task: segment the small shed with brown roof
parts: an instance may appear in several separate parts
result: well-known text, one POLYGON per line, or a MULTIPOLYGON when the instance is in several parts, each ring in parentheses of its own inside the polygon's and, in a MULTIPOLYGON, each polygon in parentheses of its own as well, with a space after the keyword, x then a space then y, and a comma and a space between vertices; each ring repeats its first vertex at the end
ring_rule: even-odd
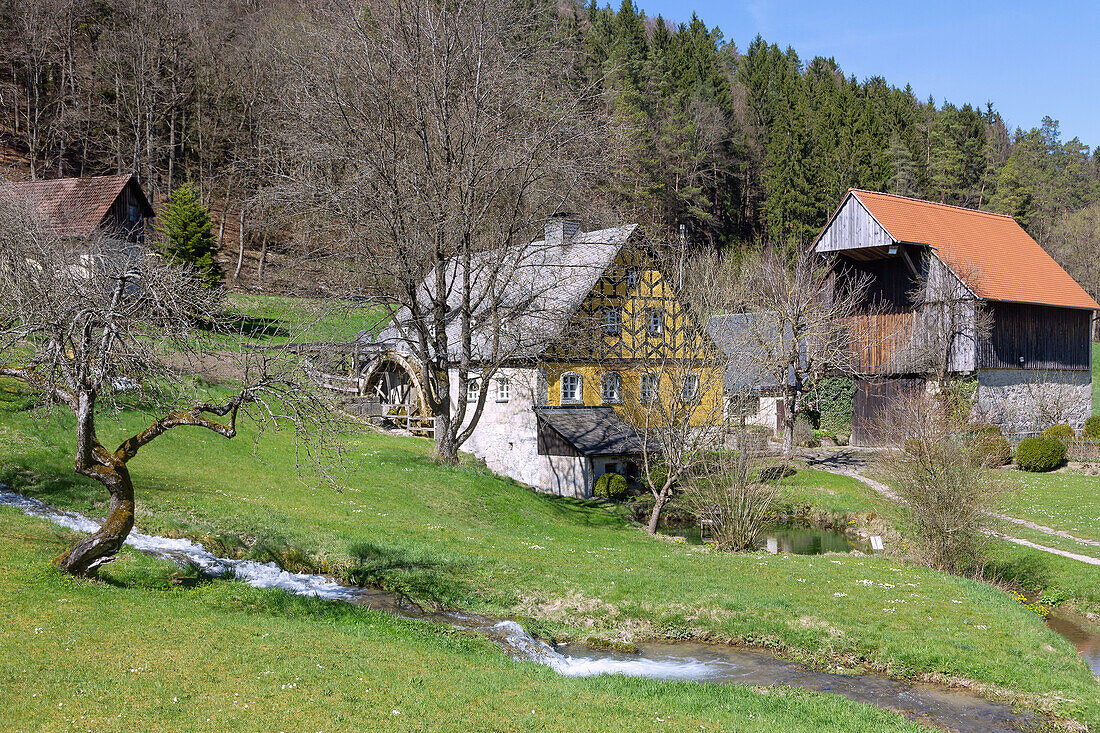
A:
POLYGON ((918 342, 919 330, 935 320, 921 317, 929 306, 915 294, 930 281, 949 282, 953 293, 988 314, 988 333, 980 333, 975 321, 962 326, 959 339, 950 345, 949 372, 976 377, 978 384, 978 405, 988 418, 1016 434, 1043 428, 1028 413, 1028 398, 1043 391, 1065 403, 1064 421, 1081 424, 1091 411, 1091 335, 1093 315, 1100 306, 1012 217, 894 195, 850 189, 813 244, 814 251, 835 261, 835 271, 871 277, 868 305, 873 302, 880 313, 867 333, 881 335, 886 327, 906 337, 881 339, 874 347, 858 343, 861 378, 856 379, 854 441, 873 442, 869 424, 894 396, 909 391, 924 378, 902 352, 918 342))
POLYGON ((132 174, 1 183, 0 195, 9 196, 17 202, 29 205, 42 219, 46 228, 52 233, 64 238, 84 239, 100 231, 133 242, 142 242, 147 234, 147 223, 155 214, 136 176, 132 174))

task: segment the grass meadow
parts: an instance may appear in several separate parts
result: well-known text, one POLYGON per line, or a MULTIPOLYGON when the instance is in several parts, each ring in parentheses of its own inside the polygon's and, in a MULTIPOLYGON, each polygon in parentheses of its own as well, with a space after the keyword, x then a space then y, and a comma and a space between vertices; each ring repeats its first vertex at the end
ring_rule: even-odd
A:
MULTIPOLYGON (((349 580, 396 590, 423 604, 514 617, 533 633, 559 639, 606 642, 691 638, 769 647, 799 661, 854 670, 870 667, 898 677, 935 676, 967 680, 1093 725, 1100 724, 1100 688, 1070 646, 1009 595, 989 585, 880 557, 723 554, 647 536, 613 506, 546 496, 493 475, 475 463, 446 468, 431 462, 427 441, 366 433, 353 439, 342 492, 298 479, 291 436, 271 432, 256 444, 248 430, 230 442, 206 431, 182 429, 158 439, 129 464, 138 492, 138 526, 145 532, 191 537, 221 554, 274 560, 291 570, 318 569, 349 580)), ((101 600, 98 645, 83 647, 97 662, 124 638, 175 646, 172 615, 188 616, 190 624, 210 614, 207 603, 226 603, 235 623, 256 624, 251 605, 299 607, 297 601, 213 582, 196 591, 161 590, 147 561, 137 558, 119 585, 70 581, 50 574, 48 561, 64 545, 58 534, 6 513, 4 536, 24 538, 5 551, 22 558, 8 567, 52 589, 59 584, 101 600), (143 625, 122 635, 122 611, 111 624, 112 594, 136 606, 123 615, 143 625), (225 600, 236 594, 249 598, 243 609, 225 600), (146 610, 163 606, 166 610, 145 619, 146 610)), ((55 505, 101 516, 105 510, 103 489, 71 472, 72 418, 43 418, 31 409, 33 400, 6 383, 0 394, 0 480, 55 505)), ((329 663, 368 664, 342 646, 362 633, 363 616, 345 610, 285 615, 264 610, 258 616, 301 638, 283 657, 325 648, 329 663)), ((874 508, 874 498, 856 481, 804 470, 791 491, 835 511, 874 508)), ((236 670, 237 677, 264 675, 252 644, 235 645, 219 630, 209 664, 236 670)), ((58 609, 65 594, 38 589, 19 594, 25 604, 4 615, 38 627, 43 603, 58 609)), ((126 411, 103 421, 98 432, 108 444, 143 425, 149 416, 126 411)), ((636 690, 660 699, 658 683, 554 680, 554 685, 636 690)), ((4 645, 7 663, 56 652, 4 645)), ((1023 573, 1033 568, 1032 553, 1002 558, 1005 566, 1023 573)), ((489 667, 512 670, 512 663, 497 654, 489 667)), ((435 697, 438 682, 423 681, 424 698, 435 697)), ((551 679, 545 671, 523 671, 526 680, 551 679)), ((701 702, 714 692, 675 692, 701 702)), ((334 699, 353 694, 333 686, 334 699)), ((185 635, 178 648, 193 648, 185 635)))

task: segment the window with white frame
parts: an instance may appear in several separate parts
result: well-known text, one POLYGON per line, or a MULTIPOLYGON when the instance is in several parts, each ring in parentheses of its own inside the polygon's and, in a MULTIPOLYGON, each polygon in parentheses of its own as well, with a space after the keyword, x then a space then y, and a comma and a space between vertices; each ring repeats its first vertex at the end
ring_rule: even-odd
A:
POLYGON ((496 402, 508 402, 510 399, 510 377, 502 376, 496 379, 496 402))
POLYGON ((561 375, 561 401, 563 404, 572 403, 576 404, 582 402, 582 383, 580 374, 572 372, 567 372, 561 375))
POLYGON ((603 330, 606 335, 619 335, 621 328, 621 315, 619 309, 612 307, 603 308, 603 330))
POLYGON ((663 332, 663 313, 659 310, 651 309, 646 312, 646 328, 648 333, 652 335, 657 335, 663 332))
POLYGON ((621 377, 618 373, 610 372, 603 375, 601 381, 601 388, 602 402, 606 404, 611 403, 619 403, 622 399, 622 384, 621 377))
POLYGON ((658 392, 659 378, 657 374, 647 373, 641 374, 639 398, 642 403, 651 403, 656 401, 658 397, 658 392))
POLYGON ((699 376, 696 374, 683 375, 681 382, 681 402, 690 403, 698 401, 699 381, 699 376))
POLYGON ((480 387, 480 380, 475 377, 470 377, 467 382, 466 389, 466 400, 468 403, 477 402, 479 397, 480 387))

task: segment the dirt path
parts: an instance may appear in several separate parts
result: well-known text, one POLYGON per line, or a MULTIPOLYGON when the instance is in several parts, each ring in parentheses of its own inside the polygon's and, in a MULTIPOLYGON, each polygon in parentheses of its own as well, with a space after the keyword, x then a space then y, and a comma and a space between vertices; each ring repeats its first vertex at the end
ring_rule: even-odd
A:
MULTIPOLYGON (((808 464, 815 468, 854 479, 863 483, 885 498, 896 501, 898 497, 888 486, 863 475, 860 471, 866 464, 866 456, 849 452, 821 460, 811 460, 808 464)), ((1100 566, 1100 559, 1070 552, 1046 546, 999 532, 989 532, 993 536, 1023 546, 1068 558, 1091 565, 1100 566)), ((1000 513, 991 513, 996 518, 1047 534, 1087 545, 1100 547, 1100 542, 1079 538, 1069 533, 1000 513)))

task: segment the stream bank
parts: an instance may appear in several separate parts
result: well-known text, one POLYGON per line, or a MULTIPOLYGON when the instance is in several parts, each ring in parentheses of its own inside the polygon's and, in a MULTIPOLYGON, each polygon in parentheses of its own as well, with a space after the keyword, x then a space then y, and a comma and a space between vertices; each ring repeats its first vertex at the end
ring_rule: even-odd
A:
MULTIPOLYGON (((178 563, 193 565, 209 576, 239 579, 255 587, 280 589, 293 593, 358 604, 405 618, 427 621, 489 637, 516 658, 542 663, 560 674, 577 677, 604 674, 622 674, 660 679, 717 683, 731 683, 763 687, 782 685, 841 695, 855 701, 898 712, 912 719, 959 731, 1004 731, 1035 730, 1045 721, 1036 714, 1014 712, 1009 704, 988 701, 972 692, 932 684, 891 680, 874 674, 848 675, 819 672, 781 659, 767 651, 683 642, 645 644, 634 654, 584 648, 574 645, 553 646, 530 636, 514 622, 461 612, 428 612, 393 594, 374 589, 347 586, 321 575, 287 572, 272 563, 219 558, 190 540, 159 537, 133 532, 127 543, 143 552, 178 563)), ((11 506, 77 531, 93 531, 99 523, 78 514, 56 510, 42 502, 0 489, 0 504, 11 506)))

